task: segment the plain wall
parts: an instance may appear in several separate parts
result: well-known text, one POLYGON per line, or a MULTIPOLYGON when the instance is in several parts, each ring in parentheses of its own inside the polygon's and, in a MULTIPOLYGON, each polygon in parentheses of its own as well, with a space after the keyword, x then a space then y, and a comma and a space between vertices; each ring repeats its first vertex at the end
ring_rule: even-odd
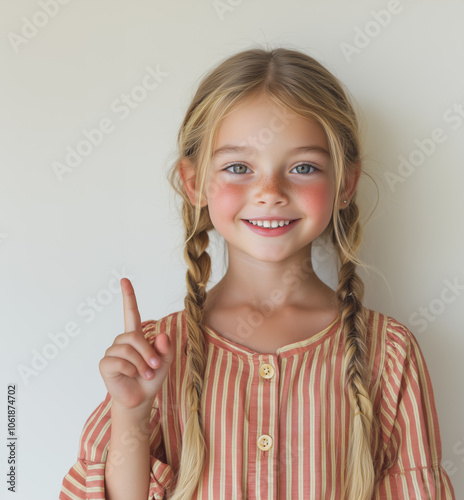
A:
MULTIPOLYGON (((192 1, 42 1, 1 2, 0 30, 1 34, 0 193, 0 308, 2 401, 0 417, 4 446, 6 441, 7 383, 17 384, 17 499, 57 499, 63 477, 76 461, 80 434, 86 419, 107 393, 97 365, 116 335, 123 332, 122 299, 118 285, 121 275, 132 278, 143 320, 159 318, 184 308, 185 272, 182 250, 183 231, 178 200, 167 183, 166 172, 175 152, 177 131, 200 77, 224 57, 255 44, 302 49, 319 60, 347 86, 361 110, 366 169, 379 187, 379 204, 366 226, 362 258, 379 272, 364 273, 366 306, 390 315, 410 328, 420 343, 432 379, 441 432, 443 463, 460 498, 464 493, 463 321, 463 197, 464 67, 462 63, 464 3, 457 0, 433 1, 254 0, 192 1), (73 167, 58 176, 56 167, 102 120, 108 131, 73 167), (159 85, 143 94, 140 85, 155 83, 149 72, 158 70, 159 85), (123 109, 124 94, 131 94, 139 101, 133 109, 123 109), (38 353, 50 357, 40 367, 38 353), (62 345, 53 350, 53 338, 62 345)), ((366 175, 361 182, 359 200, 366 213, 374 207, 377 190, 366 175)), ((213 238, 213 285, 223 274, 221 242, 213 238)), ((321 276, 334 286, 333 263, 328 259, 320 263, 321 276)), ((2 472, 6 472, 7 450, 1 451, 2 472)), ((0 496, 9 498, 3 473, 0 496)))

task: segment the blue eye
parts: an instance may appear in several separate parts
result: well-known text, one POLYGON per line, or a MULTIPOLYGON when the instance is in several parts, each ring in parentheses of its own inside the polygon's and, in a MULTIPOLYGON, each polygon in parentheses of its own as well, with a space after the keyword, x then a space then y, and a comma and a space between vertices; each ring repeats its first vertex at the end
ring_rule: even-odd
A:
MULTIPOLYGON (((234 163, 227 165, 224 169, 225 171, 229 171, 231 173, 237 174, 241 174, 248 173, 245 171, 237 171, 236 172, 235 167, 243 167, 247 170, 249 168, 245 165, 241 163, 234 163), (233 171, 229 170, 229 169, 233 168, 234 170, 233 171)), ((313 164, 309 163, 302 163, 293 168, 292 171, 301 167, 309 167, 309 169, 313 169, 313 171, 317 171, 318 170, 313 164)), ((311 173, 311 170, 301 171, 301 170, 296 173, 308 174, 311 173)))
MULTIPOLYGON (((316 171, 318 170, 313 164, 309 163, 303 163, 301 164, 300 164, 295 167, 291 170, 298 169, 300 167, 309 167, 316 171)), ((310 173, 309 171, 303 172, 299 171, 298 173, 310 173)))
POLYGON ((223 170, 229 171, 231 173, 240 174, 246 172, 238 172, 234 170, 235 171, 231 171, 228 169, 238 166, 248 168, 246 165, 239 163, 233 163, 229 165, 223 170))

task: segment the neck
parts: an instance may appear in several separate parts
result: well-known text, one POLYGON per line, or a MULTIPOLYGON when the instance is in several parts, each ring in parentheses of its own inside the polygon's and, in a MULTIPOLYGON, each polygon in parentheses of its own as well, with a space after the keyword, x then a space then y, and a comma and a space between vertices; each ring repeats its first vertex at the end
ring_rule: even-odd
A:
POLYGON ((258 311, 283 309, 293 307, 305 309, 330 307, 334 305, 335 294, 333 290, 320 280, 313 268, 311 258, 311 245, 287 259, 278 262, 262 261, 257 260, 245 254, 236 252, 229 252, 229 266, 223 278, 209 293, 209 301, 218 300, 229 307, 237 307, 245 305, 258 311))

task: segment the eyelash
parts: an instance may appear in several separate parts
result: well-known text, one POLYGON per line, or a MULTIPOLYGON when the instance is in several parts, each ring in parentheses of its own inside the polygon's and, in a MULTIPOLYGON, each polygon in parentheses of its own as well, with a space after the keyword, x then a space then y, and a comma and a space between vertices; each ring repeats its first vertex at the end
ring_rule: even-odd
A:
MULTIPOLYGON (((244 166, 249 169, 249 167, 243 163, 235 162, 229 164, 225 166, 223 170, 228 172, 232 174, 239 175, 246 173, 247 172, 243 172, 239 173, 228 170, 229 168, 237 165, 244 166)), ((320 170, 313 164, 308 162, 304 162, 299 164, 294 167, 295 168, 306 165, 311 167, 316 171, 320 170)), ((307 175, 312 172, 306 172, 305 174, 307 175)))

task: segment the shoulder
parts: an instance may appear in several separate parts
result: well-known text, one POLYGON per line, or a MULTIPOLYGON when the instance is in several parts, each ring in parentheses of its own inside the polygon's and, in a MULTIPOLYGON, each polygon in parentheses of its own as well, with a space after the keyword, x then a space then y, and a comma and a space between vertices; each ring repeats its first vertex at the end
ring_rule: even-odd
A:
POLYGON ((365 308, 368 325, 368 336, 374 339, 378 342, 379 340, 387 346, 392 348, 405 349, 413 344, 417 344, 417 340, 414 335, 408 327, 393 317, 371 309, 365 308))
POLYGON ((152 344, 157 335, 163 333, 169 336, 171 341, 175 341, 178 337, 181 340, 185 331, 186 326, 185 321, 185 309, 183 309, 169 314, 157 320, 153 319, 146 320, 141 323, 142 330, 146 339, 152 344))
POLYGON ((425 365, 425 360, 418 341, 412 331, 404 324, 399 321, 394 317, 366 308, 368 320, 368 337, 367 342, 370 347, 369 351, 374 359, 374 366, 377 366, 379 376, 384 379, 400 377, 404 370, 413 367, 410 365, 425 365))

